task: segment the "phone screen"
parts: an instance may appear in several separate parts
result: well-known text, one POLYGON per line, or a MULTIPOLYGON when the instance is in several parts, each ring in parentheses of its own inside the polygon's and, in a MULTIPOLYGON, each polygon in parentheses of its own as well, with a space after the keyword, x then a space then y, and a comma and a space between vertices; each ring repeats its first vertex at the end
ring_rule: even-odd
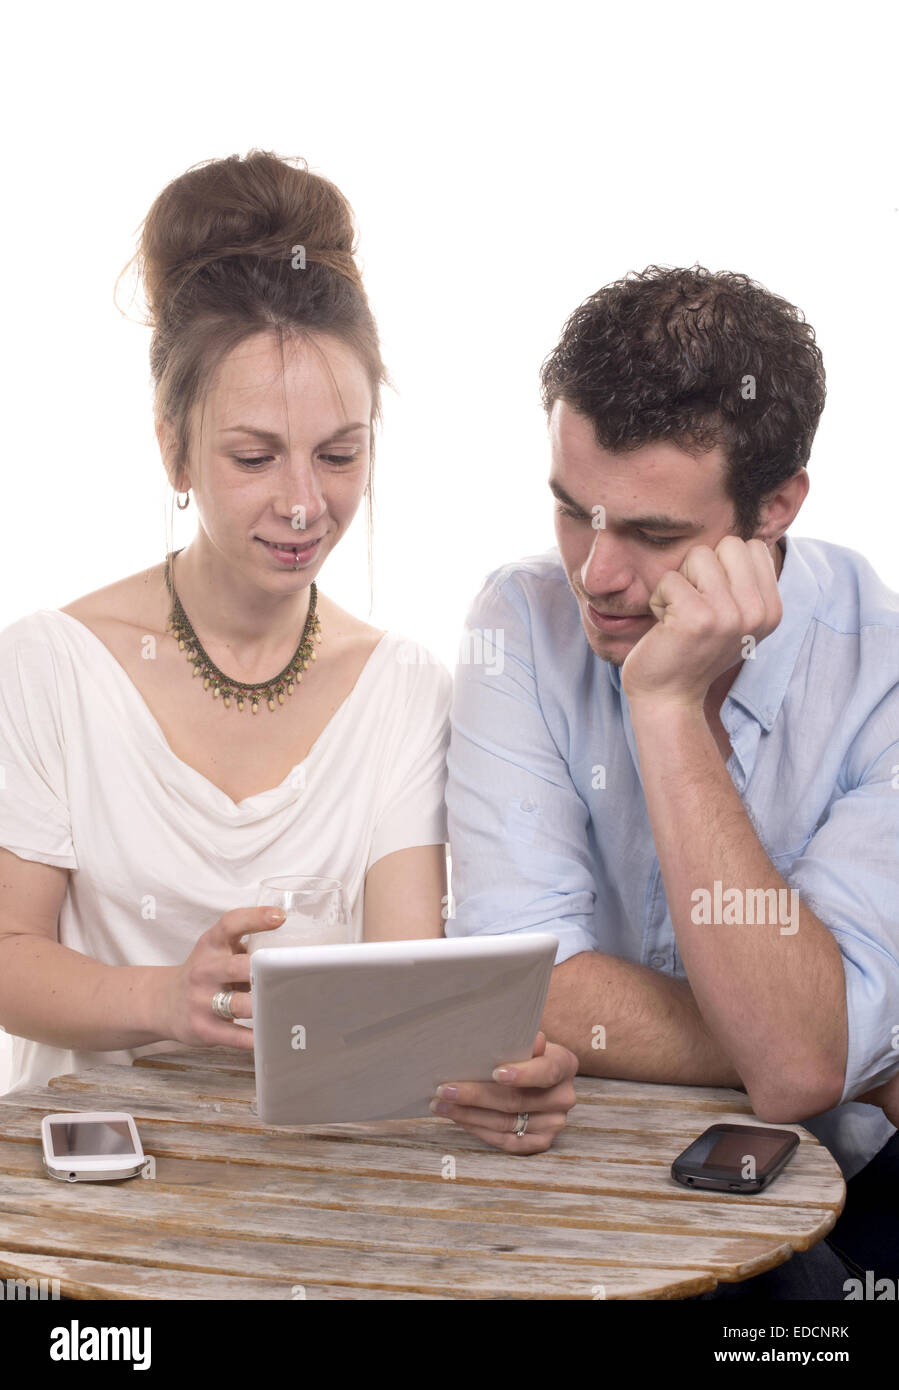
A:
POLYGON ((741 1172, 747 1157, 752 1157, 755 1161, 756 1170, 761 1173, 767 1170, 785 1150, 791 1142, 778 1135, 754 1133, 725 1132, 718 1135, 709 1153, 702 1161, 700 1166, 704 1168, 722 1168, 734 1170, 737 1174, 741 1172))
POLYGON ((57 1122, 49 1124, 53 1155, 60 1158, 81 1156, 85 1157, 131 1153, 135 1151, 130 1129, 126 1121, 57 1122))

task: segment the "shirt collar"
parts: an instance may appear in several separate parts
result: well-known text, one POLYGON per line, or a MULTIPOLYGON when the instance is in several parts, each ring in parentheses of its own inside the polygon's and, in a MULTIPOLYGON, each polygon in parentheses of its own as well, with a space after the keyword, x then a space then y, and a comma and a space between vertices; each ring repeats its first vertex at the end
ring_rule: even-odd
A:
MULTIPOLYGON (((785 552, 778 582, 783 608, 782 619, 777 628, 757 645, 754 658, 747 658, 726 696, 742 706, 768 731, 772 728, 781 706, 803 642, 818 603, 820 588, 812 570, 792 539, 784 535, 785 552)), ((622 695, 620 668, 606 662, 609 677, 615 689, 622 695)))

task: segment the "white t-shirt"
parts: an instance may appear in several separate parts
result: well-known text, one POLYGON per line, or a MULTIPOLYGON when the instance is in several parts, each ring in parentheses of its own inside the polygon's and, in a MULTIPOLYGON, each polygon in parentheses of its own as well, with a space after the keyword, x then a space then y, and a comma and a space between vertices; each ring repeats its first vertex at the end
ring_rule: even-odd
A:
MULTIPOLYGON (((231 908, 255 905, 259 880, 279 875, 314 875, 340 879, 346 891, 357 939, 361 939, 365 872, 379 859, 399 849, 446 842, 444 786, 451 676, 422 645, 388 632, 380 639, 353 687, 307 755, 278 786, 237 803, 174 754, 139 690, 103 642, 80 620, 54 609, 40 609, 0 631, 0 845, 22 858, 72 870, 59 918, 59 943, 109 965, 174 965, 186 960, 197 938, 231 908)), ((40 1085, 59 1075, 179 1046, 163 1042, 115 1052, 72 1051, 13 1037, 11 1086, 40 1085)))

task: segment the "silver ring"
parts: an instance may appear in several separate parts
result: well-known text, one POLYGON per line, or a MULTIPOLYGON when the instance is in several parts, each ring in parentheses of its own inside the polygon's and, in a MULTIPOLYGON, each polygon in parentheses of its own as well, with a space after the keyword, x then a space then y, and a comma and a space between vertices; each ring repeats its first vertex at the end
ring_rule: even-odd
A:
POLYGON ((518 1113, 514 1133, 519 1137, 524 1135, 526 1131, 529 1119, 529 1112, 522 1113, 518 1113))
POLYGON ((212 1002, 212 1010, 217 1016, 229 1021, 233 1021, 235 1017, 231 1009, 231 1002, 233 995, 233 991, 222 991, 217 992, 213 997, 212 1002))

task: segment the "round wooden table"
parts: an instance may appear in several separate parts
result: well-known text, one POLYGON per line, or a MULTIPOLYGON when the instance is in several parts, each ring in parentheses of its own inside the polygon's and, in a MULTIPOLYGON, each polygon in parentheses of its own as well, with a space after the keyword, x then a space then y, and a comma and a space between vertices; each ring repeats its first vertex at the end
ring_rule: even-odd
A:
POLYGON ((0 1277, 57 1279, 61 1296, 82 1299, 681 1299, 759 1274, 820 1241, 834 1225, 846 1198, 842 1174, 831 1153, 799 1125, 800 1145, 784 1172, 759 1195, 704 1194, 681 1186, 669 1176, 672 1159, 712 1122, 755 1122, 746 1094, 726 1089, 667 1086, 578 1077, 578 1103, 551 1151, 519 1158, 491 1148, 443 1118, 289 1129, 262 1126, 254 1112, 255 1081, 251 1054, 215 1049, 156 1053, 129 1067, 104 1067, 53 1079, 47 1087, 13 1092, 0 1100, 0 1277), (44 1113, 80 1110, 125 1110, 133 1114, 156 1176, 108 1183, 64 1183, 43 1175, 39 1123, 44 1113))

